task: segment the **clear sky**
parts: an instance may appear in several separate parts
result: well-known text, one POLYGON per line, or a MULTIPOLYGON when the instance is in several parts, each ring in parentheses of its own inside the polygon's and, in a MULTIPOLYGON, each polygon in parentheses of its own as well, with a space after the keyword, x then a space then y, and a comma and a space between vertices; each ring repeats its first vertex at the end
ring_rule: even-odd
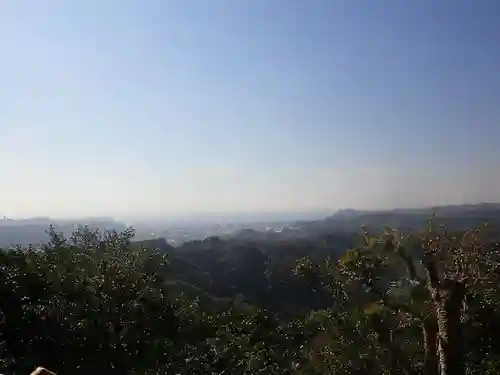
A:
POLYGON ((123 216, 174 215, 186 213, 324 210, 349 207, 360 208, 410 207, 448 203, 500 201, 500 2, 496 0, 379 0, 189 0, 3 0, 0 9, 0 215, 15 216, 45 215, 54 216, 107 215, 123 216))

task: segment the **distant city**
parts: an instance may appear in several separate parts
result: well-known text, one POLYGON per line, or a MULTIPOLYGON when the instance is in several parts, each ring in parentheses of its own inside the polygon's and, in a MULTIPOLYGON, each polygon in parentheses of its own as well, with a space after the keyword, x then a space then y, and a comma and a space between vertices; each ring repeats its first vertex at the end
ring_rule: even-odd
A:
POLYGON ((287 227, 300 220, 321 220, 333 213, 330 211, 318 211, 314 212, 280 213, 226 214, 211 214, 187 216, 176 218, 149 220, 134 220, 126 221, 127 225, 132 226, 136 231, 136 238, 140 240, 155 237, 164 237, 171 245, 178 245, 184 242, 194 240, 200 240, 207 237, 218 236, 224 237, 235 233, 244 229, 248 229, 263 232, 267 232, 274 231, 278 232, 287 227))
POLYGON ((333 213, 325 212, 295 213, 272 213, 228 215, 219 214, 203 215, 189 217, 148 220, 117 220, 110 218, 91 217, 72 219, 53 219, 46 217, 38 217, 22 219, 14 219, 4 216, 0 221, 0 247, 19 245, 38 245, 47 239, 46 232, 50 225, 67 236, 79 226, 84 225, 103 231, 112 230, 122 231, 131 226, 136 230, 135 240, 140 241, 156 238, 164 238, 170 245, 179 246, 186 242, 217 236, 223 238, 235 237, 251 239, 263 239, 267 240, 325 235, 332 232, 347 231, 358 231, 361 224, 376 225, 388 225, 414 229, 423 222, 434 211, 438 218, 446 218, 447 222, 460 227, 480 218, 496 222, 500 220, 500 204, 492 203, 484 203, 475 205, 461 205, 414 209, 398 209, 382 211, 369 211, 346 209, 333 213))
POLYGON ((0 221, 0 247, 19 245, 39 244, 47 238, 46 231, 51 224, 59 231, 68 235, 81 224, 104 231, 109 230, 121 231, 132 225, 136 232, 135 240, 142 240, 161 237, 166 239, 168 243, 175 246, 193 240, 201 240, 208 237, 217 236, 224 237, 245 229, 262 232, 273 232, 280 233, 298 220, 316 220, 325 218, 330 213, 324 212, 305 213, 267 213, 228 215, 219 214, 195 215, 187 217, 147 220, 116 220, 112 218, 93 217, 69 219, 52 219, 48 217, 37 217, 21 219, 14 219, 4 216, 0 221))

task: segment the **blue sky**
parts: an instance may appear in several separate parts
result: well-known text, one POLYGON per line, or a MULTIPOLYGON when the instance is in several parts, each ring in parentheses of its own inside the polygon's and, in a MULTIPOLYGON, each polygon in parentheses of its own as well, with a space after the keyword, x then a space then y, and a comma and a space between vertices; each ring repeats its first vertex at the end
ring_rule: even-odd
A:
POLYGON ((345 207, 364 208, 410 207, 436 204, 500 200, 500 151, 497 145, 500 140, 500 3, 495 0, 400 1, 290 0, 124 0, 46 1, 6 0, 0 5, 0 214, 11 216, 49 215, 54 216, 102 215, 131 216, 181 215, 185 213, 332 210, 345 207))

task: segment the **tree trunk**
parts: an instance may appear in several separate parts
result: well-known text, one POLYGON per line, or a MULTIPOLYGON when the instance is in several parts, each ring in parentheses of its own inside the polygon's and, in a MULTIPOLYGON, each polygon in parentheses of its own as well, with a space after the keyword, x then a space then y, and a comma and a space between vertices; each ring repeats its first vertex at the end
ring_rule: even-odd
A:
POLYGON ((424 346, 424 375, 439 375, 438 354, 438 326, 434 315, 431 315, 423 324, 424 346))
POLYGON ((451 280, 445 280, 439 284, 439 289, 434 298, 437 315, 438 329, 439 341, 438 339, 440 372, 441 375, 465 375, 465 370, 463 347, 463 342, 461 322, 461 315, 465 293, 465 287, 463 283, 451 280))

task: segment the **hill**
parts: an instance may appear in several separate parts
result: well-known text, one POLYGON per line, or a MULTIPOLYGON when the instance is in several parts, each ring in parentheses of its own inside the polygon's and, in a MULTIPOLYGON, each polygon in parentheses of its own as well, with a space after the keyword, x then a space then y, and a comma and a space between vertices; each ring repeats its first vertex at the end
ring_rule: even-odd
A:
MULTIPOLYGON (((75 233, 75 241, 65 241, 54 231, 49 232, 50 241, 39 251, 12 249, 0 252, 0 336, 2 347, 1 366, 9 373, 26 373, 37 364, 43 364, 59 373, 151 374, 155 373, 196 374, 353 374, 357 375, 442 374, 446 375, 500 373, 500 347, 495 339, 500 331, 500 294, 497 287, 499 280, 500 246, 484 236, 485 227, 465 234, 458 230, 443 234, 438 231, 402 239, 389 236, 363 238, 356 224, 368 220, 380 229, 390 219, 400 226, 411 226, 416 218, 427 218, 430 210, 361 212, 347 210, 308 225, 323 225, 326 230, 304 238, 274 237, 253 238, 251 230, 243 232, 244 236, 225 239, 214 236, 173 247, 163 237, 133 242, 134 230, 104 234, 91 231, 75 233), (445 372, 437 370, 445 365, 456 370, 445 372)), ((481 207, 445 207, 436 216, 455 220, 458 227, 469 221, 497 220, 498 212, 494 206, 481 207)), ((493 228, 493 234, 498 239, 499 231, 493 228)))
MULTIPOLYGON (((500 227, 500 203, 473 204, 440 206, 415 209, 371 210, 357 210, 349 209, 339 210, 334 214, 321 220, 295 222, 291 226, 296 230, 283 233, 273 233, 274 237, 303 238, 323 236, 334 233, 346 233, 358 231, 362 225, 378 232, 387 226, 404 231, 413 231, 423 229, 431 215, 435 214, 435 224, 446 224, 451 229, 460 230, 477 226, 486 221, 494 227, 500 227)), ((255 238, 264 234, 260 233, 255 238)), ((250 233, 246 232, 247 238, 250 233)))

